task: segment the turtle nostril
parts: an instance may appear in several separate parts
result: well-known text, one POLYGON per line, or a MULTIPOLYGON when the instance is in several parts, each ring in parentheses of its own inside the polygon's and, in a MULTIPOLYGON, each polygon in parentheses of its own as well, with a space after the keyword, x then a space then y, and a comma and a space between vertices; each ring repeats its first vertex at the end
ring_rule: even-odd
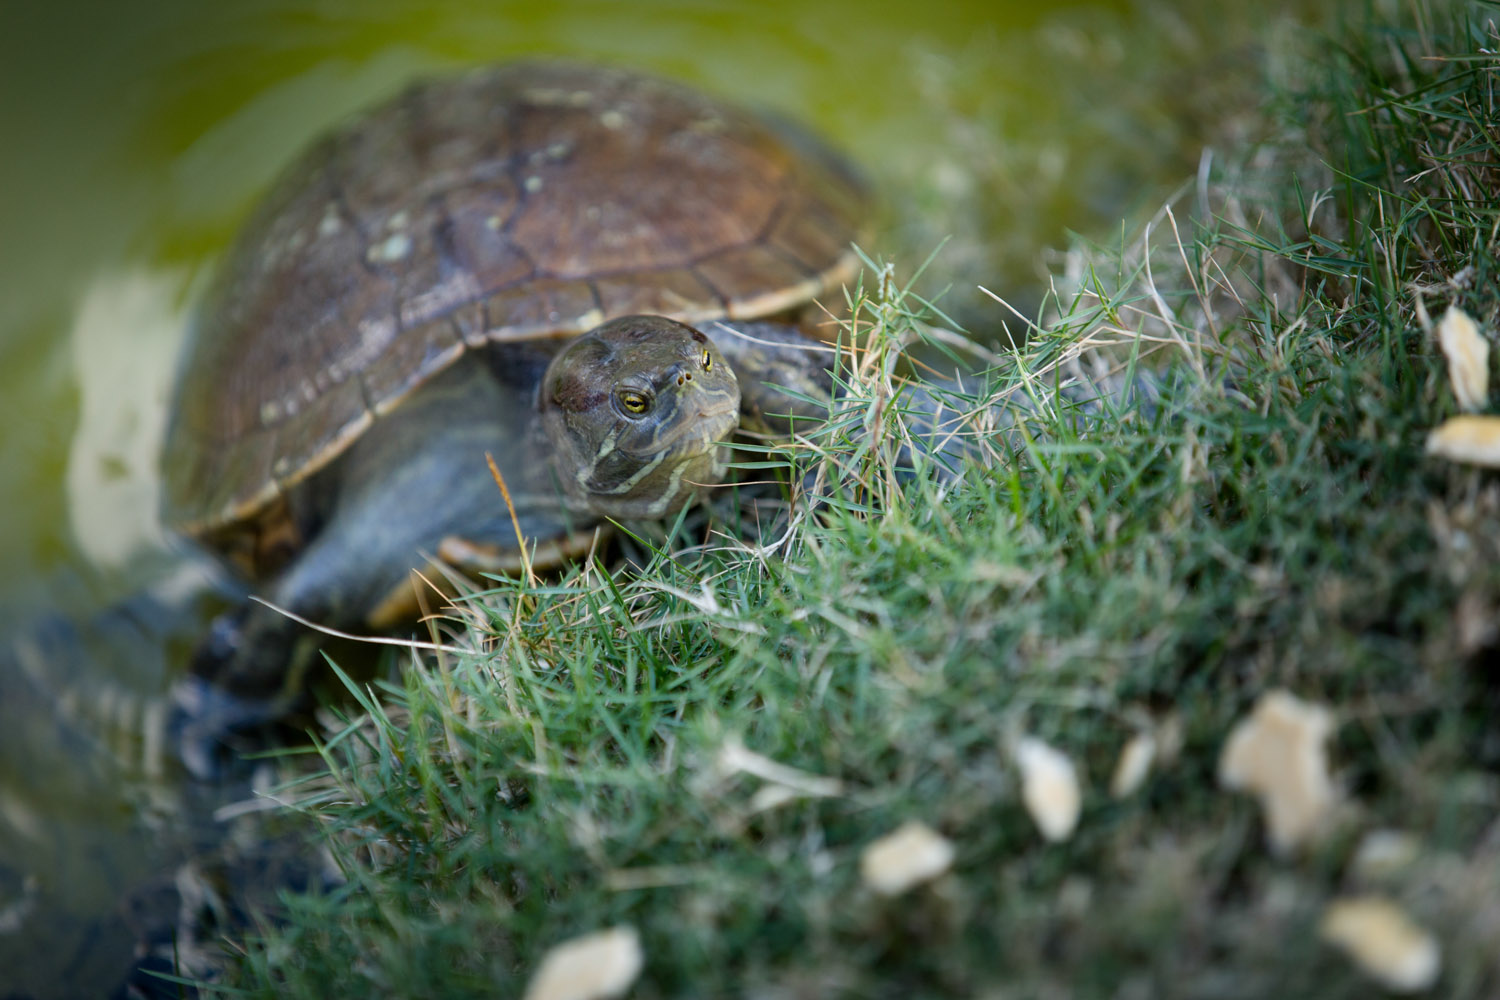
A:
POLYGON ((685 363, 679 362, 671 365, 664 374, 668 379, 672 379, 677 387, 681 388, 693 381, 693 367, 685 363))

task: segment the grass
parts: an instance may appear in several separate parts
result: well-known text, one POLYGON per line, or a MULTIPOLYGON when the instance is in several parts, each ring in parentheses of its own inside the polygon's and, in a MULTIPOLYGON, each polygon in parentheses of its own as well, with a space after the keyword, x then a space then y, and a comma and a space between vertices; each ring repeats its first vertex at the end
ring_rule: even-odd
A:
MULTIPOLYGON (((1500 603, 1500 492, 1494 474, 1427 458, 1425 433, 1455 410, 1441 360, 1417 315, 1457 303, 1492 331, 1500 309, 1492 9, 1419 2, 1395 17, 1369 11, 1292 67, 1266 115, 1278 139, 1233 158, 1121 248, 1076 250, 1025 350, 992 377, 996 396, 1051 382, 1098 357, 1164 371, 1164 403, 1153 410, 1035 405, 956 483, 895 472, 902 412, 878 366, 846 373, 851 391, 829 431, 755 458, 754 477, 773 459, 791 484, 821 469, 826 500, 731 489, 663 534, 627 541, 624 561, 588 562, 549 582, 499 581, 463 606, 483 655, 437 655, 357 697, 319 749, 324 768, 283 791, 318 827, 344 881, 329 892, 285 896, 282 910, 241 941, 225 987, 251 996, 517 996, 548 947, 581 933, 628 923, 640 932, 646 967, 631 996, 1369 996, 1371 982, 1316 932, 1329 900, 1371 890, 1393 897, 1443 948, 1442 996, 1483 997, 1500 993, 1500 700, 1494 623, 1500 603), (1323 836, 1287 857, 1269 851, 1256 802, 1220 789, 1215 770, 1229 729, 1274 688, 1329 706, 1338 722, 1327 748, 1343 797, 1323 836), (1067 842, 1045 842, 1023 806, 1012 749, 1027 734, 1065 751, 1086 777, 1082 817, 1067 842), (874 894, 859 879, 860 851, 909 819, 921 819, 957 846, 950 872, 893 900, 874 894), (1144 730, 1164 749, 1142 790, 1118 800, 1106 788, 1121 746, 1144 730), (1358 845, 1375 830, 1402 831, 1417 847, 1407 863, 1379 872, 1357 861, 1358 845), (740 747, 805 774, 777 782, 734 767, 740 747)), ((915 335, 923 304, 889 282, 876 282, 856 313, 880 345, 915 335)))

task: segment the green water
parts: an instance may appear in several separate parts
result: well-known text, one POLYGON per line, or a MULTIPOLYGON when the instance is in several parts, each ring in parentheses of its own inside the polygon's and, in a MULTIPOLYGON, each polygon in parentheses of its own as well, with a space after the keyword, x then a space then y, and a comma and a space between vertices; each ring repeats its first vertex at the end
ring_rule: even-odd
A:
MULTIPOLYGON (((294 152, 326 125, 421 74, 523 54, 557 54, 648 68, 808 120, 866 166, 886 198, 884 222, 871 248, 909 269, 952 234, 930 282, 955 286, 947 302, 978 333, 997 336, 1005 314, 974 291, 980 283, 1026 302, 1039 287, 1038 247, 1061 244, 1065 229, 1105 232, 1189 174, 1198 156, 1193 104, 1180 89, 1222 87, 1245 62, 1232 28, 1215 34, 1213 17, 1180 18, 1167 6, 1041 2, 919 3, 880 1, 489 3, 472 0, 251 0, 154 3, 6 4, 0 21, 0 543, 0 639, 24 635, 29 618, 68 606, 83 615, 162 575, 173 558, 155 523, 156 453, 173 362, 195 291, 258 191, 294 152)), ((122 738, 78 738, 99 715, 125 731, 146 722, 174 664, 148 634, 134 652, 0 676, 0 995, 87 996, 108 992, 128 966, 134 899, 170 883, 173 864, 214 839, 214 825, 193 820, 208 806, 148 761, 153 749, 122 738)))

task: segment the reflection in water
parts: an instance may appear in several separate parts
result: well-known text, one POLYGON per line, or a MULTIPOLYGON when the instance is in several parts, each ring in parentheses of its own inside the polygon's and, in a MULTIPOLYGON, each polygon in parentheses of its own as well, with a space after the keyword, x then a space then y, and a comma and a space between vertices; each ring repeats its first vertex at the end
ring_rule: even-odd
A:
MULTIPOLYGON (((191 633, 205 581, 202 569, 184 565, 149 591, 100 610, 103 600, 86 573, 56 574, 44 584, 53 610, 25 622, 9 622, 0 656, 0 929, 0 961, 9 989, 37 996, 89 995, 125 977, 140 940, 165 937, 175 916, 157 884, 191 854, 195 831, 206 831, 164 754, 165 705, 160 695, 176 633, 191 633)), ((157 460, 171 360, 181 340, 184 275, 137 270, 99 280, 82 297, 68 343, 78 378, 79 420, 68 457, 66 511, 73 534, 89 564, 135 570, 165 561, 156 520, 157 460)))
MULTIPOLYGON (((44 583, 51 610, 29 616, 0 608, 0 850, 0 996, 43 997, 101 996, 126 982, 149 995, 175 995, 175 988, 138 970, 210 973, 215 960, 214 929, 244 919, 239 914, 258 886, 264 903, 277 886, 305 883, 309 863, 299 840, 282 843, 269 834, 260 816, 233 807, 256 794, 248 776, 214 786, 185 782, 169 751, 167 703, 162 693, 226 586, 218 569, 200 558, 169 550, 159 520, 159 456, 176 357, 185 334, 192 292, 188 268, 134 269, 100 277, 82 294, 67 342, 77 381, 78 421, 67 457, 65 515, 80 552, 80 569, 51 575, 44 583), (116 590, 123 582, 136 589, 122 599, 116 590)), ((270 778, 265 766, 254 776, 263 786, 270 778)))
MULTIPOLYGON (((0 653, 0 885, 0 960, 6 989, 24 996, 95 996, 125 979, 144 941, 167 942, 178 925, 180 898, 172 882, 188 860, 214 858, 223 834, 212 821, 212 810, 227 797, 247 795, 247 787, 206 788, 183 784, 163 751, 165 710, 156 685, 184 634, 194 630, 206 589, 201 571, 185 569, 159 587, 92 615, 81 627, 59 612, 7 631, 8 641, 0 653)), ((52 584, 60 605, 86 606, 92 599, 82 580, 52 584)))
MULTIPOLYGON (((211 606, 223 603, 215 572, 203 564, 183 561, 151 587, 76 622, 59 612, 11 629, 0 655, 0 934, 0 997, 66 998, 111 995, 128 984, 131 996, 177 996, 176 987, 141 970, 209 976, 220 962, 220 931, 247 926, 250 914, 269 905, 278 890, 333 883, 300 831, 280 832, 259 805, 277 777, 268 763, 214 785, 185 780, 168 750, 168 711, 159 688, 197 636, 211 606)), ((83 579, 53 583, 61 605, 93 601, 83 579)))
POLYGON ((160 487, 158 456, 164 432, 175 360, 188 325, 186 302, 188 282, 185 268, 156 272, 140 269, 99 277, 82 296, 70 341, 79 399, 79 419, 69 452, 65 482, 70 529, 85 558, 93 565, 118 568, 164 546, 158 514, 160 487))

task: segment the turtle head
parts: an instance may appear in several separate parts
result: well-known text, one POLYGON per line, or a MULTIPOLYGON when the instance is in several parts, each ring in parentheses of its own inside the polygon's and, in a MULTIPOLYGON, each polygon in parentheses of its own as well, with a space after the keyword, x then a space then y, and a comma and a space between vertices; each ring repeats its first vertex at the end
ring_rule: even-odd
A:
POLYGON ((598 515, 620 517, 661 517, 679 510, 702 486, 720 481, 723 475, 727 439, 739 422, 740 391, 735 375, 711 341, 697 330, 659 316, 628 316, 608 322, 577 338, 551 361, 539 391, 539 409, 560 478, 571 497, 598 515))

